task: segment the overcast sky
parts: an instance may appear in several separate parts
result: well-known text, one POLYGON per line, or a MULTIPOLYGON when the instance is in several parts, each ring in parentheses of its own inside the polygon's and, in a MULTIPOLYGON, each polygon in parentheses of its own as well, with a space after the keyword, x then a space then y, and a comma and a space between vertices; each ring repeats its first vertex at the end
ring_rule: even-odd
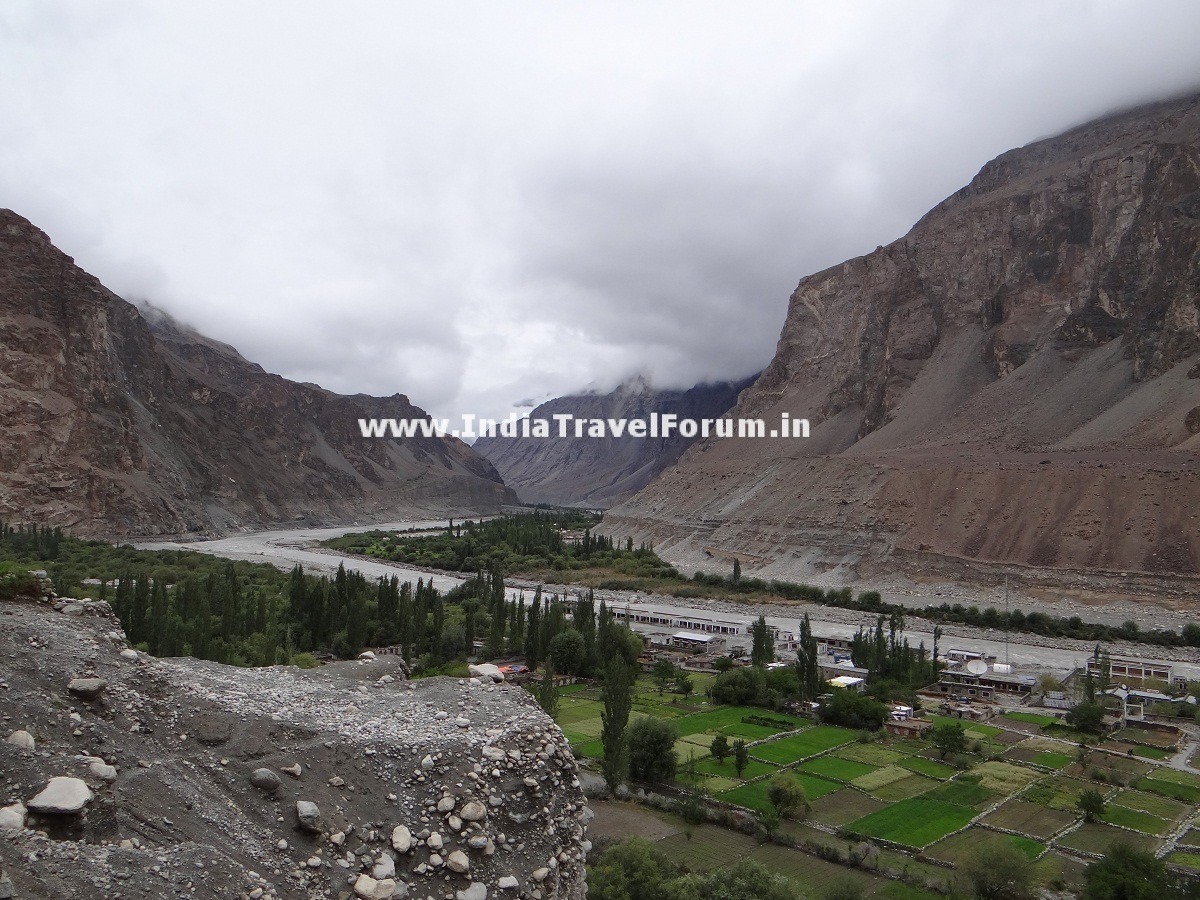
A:
POLYGON ((890 242, 999 153, 1123 106, 1200 87, 1200 2, 1108 2, 548 3, 376 2, 122 2, 2 0, 0 15, 0 200, 47 231, 55 243, 127 300, 147 299, 275 372, 342 392, 403 393, 438 416, 504 415, 519 401, 544 399, 592 385, 604 389, 638 371, 665 387, 752 374, 770 361, 794 284, 803 276, 890 242))

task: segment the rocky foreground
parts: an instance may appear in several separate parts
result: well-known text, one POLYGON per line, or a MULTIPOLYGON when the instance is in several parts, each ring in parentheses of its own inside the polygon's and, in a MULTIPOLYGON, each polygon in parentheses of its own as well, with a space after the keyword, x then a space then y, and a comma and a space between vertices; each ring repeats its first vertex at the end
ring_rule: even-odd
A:
POLYGON ((189 659, 159 660, 131 649, 106 602, 49 600, 0 604, 0 898, 292 897, 297 898, 581 898, 584 894, 585 825, 589 819, 574 761, 560 731, 523 690, 486 679, 407 681, 400 657, 332 664, 309 672, 287 667, 247 670, 189 659))

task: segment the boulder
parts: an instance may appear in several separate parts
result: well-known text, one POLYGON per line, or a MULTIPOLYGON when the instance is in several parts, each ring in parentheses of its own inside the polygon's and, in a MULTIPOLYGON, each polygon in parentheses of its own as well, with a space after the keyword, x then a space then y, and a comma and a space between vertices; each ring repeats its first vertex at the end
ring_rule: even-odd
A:
POLYGON ((79 813, 95 797, 85 782, 78 778, 59 776, 51 779, 47 786, 28 803, 28 808, 37 813, 63 815, 79 813))
POLYGON ((468 822, 479 822, 485 820, 487 816, 487 811, 485 806, 477 800, 471 800, 462 807, 458 814, 461 819, 468 822))
POLYGON ((468 888, 456 891, 455 896, 456 900, 487 900, 488 893, 486 885, 481 882, 472 882, 468 888))
POLYGON ((20 830, 24 828, 27 811, 25 805, 19 802, 0 808, 0 832, 8 830, 20 830))
POLYGON ((36 743, 32 735, 27 730, 16 730, 6 738, 6 743, 24 750, 32 751, 35 749, 36 743))
POLYGON ((304 830, 314 833, 320 833, 323 829, 320 810, 316 803, 299 799, 296 803, 296 811, 299 827, 304 830))
POLYGON ((68 685, 68 692, 86 701, 92 701, 98 698, 107 687, 107 683, 104 679, 96 677, 88 677, 84 678, 73 678, 68 685))
POLYGON ((396 825, 392 832, 391 839, 392 846, 398 853, 406 853, 411 849, 412 843, 412 837, 408 828, 403 825, 396 825))
POLYGON ((486 678, 496 682, 500 682, 504 681, 505 676, 496 665, 487 663, 469 665, 469 674, 473 677, 477 677, 482 679, 486 678))
POLYGON ((470 867, 470 861, 466 854, 459 850, 455 850, 450 853, 446 859, 446 865, 453 871, 460 874, 464 874, 468 872, 470 867))
POLYGON ((267 793, 272 793, 278 790, 282 783, 278 775, 270 769, 265 767, 255 769, 251 774, 249 779, 251 784, 255 787, 267 793))
POLYGON ((389 900, 393 895, 397 883, 391 879, 377 880, 366 874, 361 874, 353 885, 353 891, 355 895, 363 900, 389 900))
POLYGON ((118 775, 117 769, 113 766, 106 763, 101 759, 94 759, 89 764, 89 772, 96 778, 108 783, 116 782, 118 775))

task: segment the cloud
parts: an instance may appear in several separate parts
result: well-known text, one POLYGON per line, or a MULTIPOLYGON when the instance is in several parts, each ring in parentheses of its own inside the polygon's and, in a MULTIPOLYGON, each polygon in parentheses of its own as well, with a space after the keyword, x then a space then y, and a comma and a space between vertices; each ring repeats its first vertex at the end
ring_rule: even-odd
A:
POLYGON ((0 83, 0 202, 27 216, 118 293, 150 300, 279 374, 348 392, 403 393, 438 415, 504 415, 516 405, 645 372, 664 386, 746 376, 768 363, 798 278, 891 241, 998 153, 1111 110, 1200 85, 1200 7, 1190 2, 1157 3, 1151 17, 1117 2, 1012 3, 653 5, 315 3, 91 4, 29 0, 0 7, 0 47, 9 77, 0 83))

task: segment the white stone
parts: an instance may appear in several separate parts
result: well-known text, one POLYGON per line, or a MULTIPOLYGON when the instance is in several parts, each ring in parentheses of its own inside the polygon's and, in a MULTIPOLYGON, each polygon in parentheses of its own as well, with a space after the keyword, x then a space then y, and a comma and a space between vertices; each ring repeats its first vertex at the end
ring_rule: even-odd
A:
POLYGON ((449 812, 455 808, 456 802, 455 797, 446 795, 438 801, 437 807, 438 813, 445 813, 449 812))
POLYGON ((426 846, 432 850, 440 850, 443 846, 443 840, 441 836, 438 832, 432 832, 426 840, 426 846))
POLYGON ((27 811, 25 805, 19 801, 15 803, 0 809, 0 832, 8 830, 19 830, 24 828, 27 811))
POLYGON ((372 870, 372 876, 378 880, 390 879, 394 877, 396 873, 396 869, 395 862, 392 857, 386 854, 381 854, 376 861, 372 870))
POLYGON ((408 852, 412 845, 412 838, 409 829, 403 825, 396 825, 392 832, 391 839, 392 846, 397 852, 404 853, 408 852))
POLYGON ((504 681, 504 675, 496 665, 488 663, 474 664, 469 666, 469 674, 474 677, 491 679, 494 682, 500 682, 504 681))
POLYGON ((453 850, 446 859, 446 866, 453 871, 462 874, 466 873, 470 867, 470 861, 466 854, 459 850, 453 850))
POLYGON ((108 783, 116 782, 118 775, 116 768, 100 760, 90 762, 89 769, 90 773, 95 777, 108 783))
POLYGON ((88 803, 94 799, 94 795, 85 782, 78 778, 58 776, 51 779, 47 786, 27 804, 30 809, 38 813, 59 814, 71 814, 79 812, 88 803))
POLYGON ((498 887, 503 890, 507 890, 516 889, 519 885, 519 880, 514 876, 508 875, 500 878, 498 882, 498 887))
POLYGON ((530 876, 532 880, 539 883, 545 880, 549 876, 550 870, 544 866, 533 871, 530 876))
POLYGON ((34 738, 27 730, 18 730, 11 733, 5 742, 22 750, 34 751, 36 744, 34 738))
POLYGON ((464 820, 468 822, 478 822, 487 818, 487 811, 485 806, 477 800, 470 800, 459 812, 459 816, 464 820))
POLYGON ((120 656, 126 660, 135 661, 139 658, 138 651, 127 647, 120 652, 120 656))
POLYGON ((488 893, 486 885, 481 882, 473 882, 468 888, 456 891, 455 896, 457 900, 487 900, 488 893))

